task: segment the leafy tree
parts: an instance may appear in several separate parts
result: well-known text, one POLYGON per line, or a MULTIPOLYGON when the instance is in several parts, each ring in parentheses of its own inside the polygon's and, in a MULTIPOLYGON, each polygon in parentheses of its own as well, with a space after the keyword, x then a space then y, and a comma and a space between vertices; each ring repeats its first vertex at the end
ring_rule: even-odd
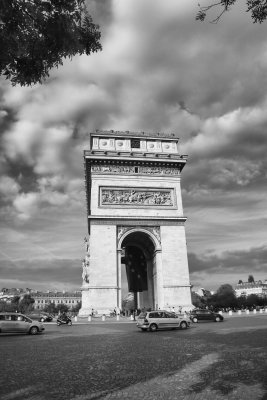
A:
POLYGON ((238 284, 242 284, 243 282, 244 281, 240 280, 239 279, 238 284))
POLYGON ((14 311, 18 311, 19 309, 20 296, 14 296, 11 301, 12 309, 13 307, 14 311))
POLYGON ((85 7, 85 0, 0 0, 0 74, 10 80, 13 85, 19 84, 23 86, 42 82, 49 74, 50 69, 62 65, 65 58, 71 58, 77 54, 89 54, 101 50, 99 26, 94 24, 85 7))
POLYGON ((63 313, 64 312, 68 312, 69 310, 68 306, 65 304, 60 304, 55 308, 57 308, 57 312, 63 313))
POLYGON ((259 305, 260 301, 259 296, 256 295, 256 294, 252 294, 248 296, 246 300, 246 305, 249 307, 257 307, 255 306, 259 305))
POLYGON ((81 302, 79 302, 71 308, 71 311, 75 313, 78 313, 82 305, 81 302))
POLYGON ((0 303, 0 312, 4 312, 8 311, 12 312, 16 310, 14 308, 10 303, 8 303, 5 301, 1 300, 0 303))
POLYGON ((237 300, 234 289, 233 288, 230 284, 222 284, 218 289, 216 293, 210 298, 210 302, 213 306, 215 308, 219 308, 223 307, 224 308, 229 308, 227 307, 233 308, 237 306, 237 300))
POLYGON ((192 302, 192 303, 195 307, 200 308, 205 308, 207 303, 205 297, 202 297, 195 292, 193 290, 191 294, 192 302))
POLYGON ((56 303, 51 303, 47 304, 44 308, 44 311, 50 314, 57 314, 58 312, 57 308, 55 304, 56 303))
POLYGON ((241 309, 244 308, 246 308, 247 304, 247 299, 245 295, 243 295, 238 297, 237 298, 237 307, 241 309))
MULTIPOLYGON (((218 8, 219 12, 217 16, 209 22, 217 23, 221 17, 225 12, 230 10, 231 6, 233 6, 238 0, 222 0, 218 1, 214 0, 212 3, 206 6, 201 6, 199 3, 199 10, 196 16, 196 20, 204 21, 207 15, 211 9, 218 8)), ((267 16, 267 4, 266 0, 246 0, 247 8, 247 12, 250 12, 253 23, 261 23, 266 20, 267 16)))
POLYGON ((23 296, 23 297, 18 304, 18 311, 22 313, 27 313, 33 310, 33 305, 35 301, 34 298, 31 297, 31 295, 27 294, 23 296))
POLYGON ((248 282, 250 283, 254 283, 255 281, 253 275, 249 275, 248 278, 248 282))

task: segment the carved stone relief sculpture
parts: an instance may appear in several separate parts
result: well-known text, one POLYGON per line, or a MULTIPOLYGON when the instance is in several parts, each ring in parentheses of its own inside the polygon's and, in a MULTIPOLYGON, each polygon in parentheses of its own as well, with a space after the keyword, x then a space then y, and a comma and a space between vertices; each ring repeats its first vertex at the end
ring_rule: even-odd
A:
POLYGON ((173 199, 171 190, 151 190, 129 189, 106 189, 102 188, 101 193, 101 205, 126 205, 149 206, 173 206, 173 199))
POLYGON ((82 275, 83 283, 89 283, 89 275, 90 257, 90 239, 85 237, 84 239, 85 251, 85 258, 82 262, 82 275))

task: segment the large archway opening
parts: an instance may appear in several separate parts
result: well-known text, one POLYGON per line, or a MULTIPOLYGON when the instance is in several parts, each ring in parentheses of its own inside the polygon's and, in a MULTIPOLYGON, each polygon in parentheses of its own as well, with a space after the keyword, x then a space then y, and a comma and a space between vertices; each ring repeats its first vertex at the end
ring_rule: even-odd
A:
POLYGON ((130 310, 137 309, 153 309, 157 307, 157 292, 156 277, 157 273, 155 253, 156 247, 149 234, 141 231, 135 231, 128 234, 123 240, 121 244, 122 253, 121 262, 121 276, 122 280, 121 284, 122 290, 122 309, 130 310))

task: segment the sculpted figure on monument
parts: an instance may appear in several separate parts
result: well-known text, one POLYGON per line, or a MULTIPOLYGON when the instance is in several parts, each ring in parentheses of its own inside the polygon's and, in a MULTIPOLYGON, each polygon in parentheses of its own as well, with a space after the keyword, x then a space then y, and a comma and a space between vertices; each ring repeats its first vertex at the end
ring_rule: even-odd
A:
POLYGON ((82 266, 82 270, 83 268, 82 274, 82 278, 84 282, 89 283, 89 264, 84 260, 83 259, 82 266))
POLYGON ((89 274, 90 256, 90 238, 85 237, 84 239, 85 251, 86 253, 85 258, 82 263, 82 278, 84 282, 89 283, 89 274))
POLYGON ((86 253, 90 253, 90 238, 85 237, 84 239, 85 251, 86 253))

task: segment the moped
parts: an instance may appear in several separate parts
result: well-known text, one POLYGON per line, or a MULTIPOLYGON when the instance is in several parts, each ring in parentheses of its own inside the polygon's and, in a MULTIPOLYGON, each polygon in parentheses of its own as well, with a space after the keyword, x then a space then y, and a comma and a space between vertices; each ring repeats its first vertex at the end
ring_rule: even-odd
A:
POLYGON ((72 325, 72 321, 71 318, 70 318, 67 316, 63 317, 58 317, 57 321, 57 325, 59 326, 63 324, 69 325, 70 326, 72 325))

